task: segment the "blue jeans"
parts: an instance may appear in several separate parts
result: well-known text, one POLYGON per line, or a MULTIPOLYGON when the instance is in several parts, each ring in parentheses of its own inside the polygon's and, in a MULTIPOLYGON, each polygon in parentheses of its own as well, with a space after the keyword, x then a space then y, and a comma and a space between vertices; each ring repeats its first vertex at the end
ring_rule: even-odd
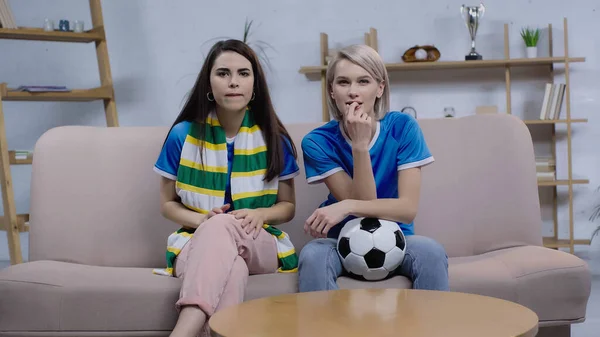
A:
MULTIPOLYGON (((436 241, 428 237, 416 235, 407 235, 406 240, 406 250, 403 262, 395 271, 396 275, 403 275, 412 281, 414 289, 449 291, 448 270, 448 259, 444 248, 436 241)), ((299 257, 299 291, 302 292, 339 289, 336 281, 343 271, 343 266, 336 249, 337 239, 324 238, 311 241, 301 250, 299 257)))

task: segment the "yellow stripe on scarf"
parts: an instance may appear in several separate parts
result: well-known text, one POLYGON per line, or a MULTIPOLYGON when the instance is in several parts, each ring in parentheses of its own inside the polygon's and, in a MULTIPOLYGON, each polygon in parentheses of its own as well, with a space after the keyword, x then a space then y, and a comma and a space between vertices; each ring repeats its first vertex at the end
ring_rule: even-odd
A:
POLYGON ((183 205, 186 207, 192 210, 202 214, 207 214, 210 212, 207 210, 199 208, 189 205, 183 205))
POLYGON ((181 249, 173 247, 167 247, 167 251, 171 252, 177 255, 180 253, 181 249))
POLYGON ((252 133, 261 131, 258 125, 255 125, 249 128, 244 126, 240 127, 239 132, 252 133))
POLYGON ((251 155, 263 152, 266 152, 267 150, 266 146, 260 146, 253 149, 237 149, 237 147, 234 151, 234 155, 251 155))
POLYGON ((237 200, 246 198, 253 197, 263 196, 268 194, 277 195, 277 190, 270 190, 266 189, 266 190, 257 191, 253 192, 246 192, 234 194, 233 193, 232 198, 233 200, 237 200))
POLYGON ((212 126, 221 126, 220 122, 219 122, 218 118, 213 118, 209 116, 206 121, 207 123, 208 124, 212 126))
POLYGON ((247 177, 258 176, 266 174, 267 170, 265 169, 259 169, 261 170, 257 170, 248 172, 232 172, 231 175, 232 178, 247 177))
POLYGON ((194 162, 190 160, 181 158, 183 159, 180 160, 180 165, 208 172, 219 173, 223 173, 227 174, 228 168, 229 167, 223 166, 212 166, 204 165, 201 163, 194 162))
POLYGON ((297 267, 293 269, 288 270, 284 270, 280 267, 279 269, 278 267, 278 272, 283 273, 295 273, 299 270, 298 269, 297 267))
POLYGON ((296 250, 292 249, 286 252, 278 253, 278 258, 284 258, 291 255, 295 253, 295 251, 296 250))
POLYGON ((178 181, 176 183, 176 187, 180 188, 180 189, 188 191, 212 196, 217 197, 224 197, 225 195, 225 191, 221 191, 202 188, 182 183, 178 181))
POLYGON ((220 144, 213 144, 205 141, 199 140, 195 138, 190 135, 187 135, 185 141, 190 143, 199 147, 201 147, 215 151, 226 151, 227 149, 227 145, 226 143, 220 144))

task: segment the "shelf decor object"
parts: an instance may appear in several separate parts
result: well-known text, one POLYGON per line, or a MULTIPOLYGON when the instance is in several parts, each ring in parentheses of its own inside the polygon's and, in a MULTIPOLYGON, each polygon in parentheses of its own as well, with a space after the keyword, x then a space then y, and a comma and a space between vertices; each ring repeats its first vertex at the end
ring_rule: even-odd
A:
POLYGON ((101 0, 89 0, 93 28, 88 31, 79 32, 63 31, 49 31, 44 28, 36 28, 18 27, 14 29, 0 28, 0 39, 61 42, 78 43, 94 43, 100 80, 100 86, 93 88, 64 90, 58 91, 50 89, 46 91, 12 89, 0 81, 0 185, 1 185, 4 214, 0 219, 0 230, 5 230, 7 234, 10 258, 11 264, 22 263, 22 256, 19 232, 29 232, 29 214, 17 214, 16 211, 10 165, 28 165, 33 163, 33 154, 20 151, 10 151, 7 142, 6 127, 2 102, 7 101, 53 101, 70 102, 103 101, 107 126, 112 127, 119 127, 114 91, 104 26, 101 4, 101 0))

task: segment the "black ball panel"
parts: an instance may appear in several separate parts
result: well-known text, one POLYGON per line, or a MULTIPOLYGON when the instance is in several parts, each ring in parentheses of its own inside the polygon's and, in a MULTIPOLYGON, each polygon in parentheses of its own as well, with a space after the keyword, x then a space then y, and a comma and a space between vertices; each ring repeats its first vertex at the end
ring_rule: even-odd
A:
POLYGON ((338 244, 338 251, 342 258, 346 258, 351 252, 350 247, 350 242, 349 238, 345 237, 341 237, 338 244))
POLYGON ((386 254, 383 252, 379 250, 374 248, 365 255, 364 258, 366 263, 369 268, 379 268, 383 267, 385 260, 386 254))
POLYGON ((405 242, 402 235, 401 236, 400 230, 398 230, 395 232, 396 240, 396 246, 402 250, 406 249, 405 248, 406 243, 405 242))
POLYGON ((345 271, 349 277, 350 276, 352 278, 363 281, 367 281, 362 275, 358 275, 346 270, 345 271))
POLYGON ((374 233, 377 229, 381 227, 381 225, 378 219, 376 218, 365 218, 361 220, 360 226, 361 230, 364 230, 370 233, 374 233))

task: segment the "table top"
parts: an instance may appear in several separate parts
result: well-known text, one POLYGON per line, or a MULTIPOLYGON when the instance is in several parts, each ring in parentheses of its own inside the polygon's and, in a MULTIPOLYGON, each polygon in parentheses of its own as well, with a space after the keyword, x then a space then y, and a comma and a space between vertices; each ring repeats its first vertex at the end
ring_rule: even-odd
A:
POLYGON ((501 299, 465 293, 404 289, 346 289, 342 290, 289 294, 252 300, 222 310, 214 314, 209 321, 212 335, 216 337, 272 337, 277 336, 298 337, 326 336, 330 337, 375 336, 394 336, 429 337, 440 336, 481 337, 509 336, 532 337, 538 333, 538 317, 533 311, 521 305, 501 299))

